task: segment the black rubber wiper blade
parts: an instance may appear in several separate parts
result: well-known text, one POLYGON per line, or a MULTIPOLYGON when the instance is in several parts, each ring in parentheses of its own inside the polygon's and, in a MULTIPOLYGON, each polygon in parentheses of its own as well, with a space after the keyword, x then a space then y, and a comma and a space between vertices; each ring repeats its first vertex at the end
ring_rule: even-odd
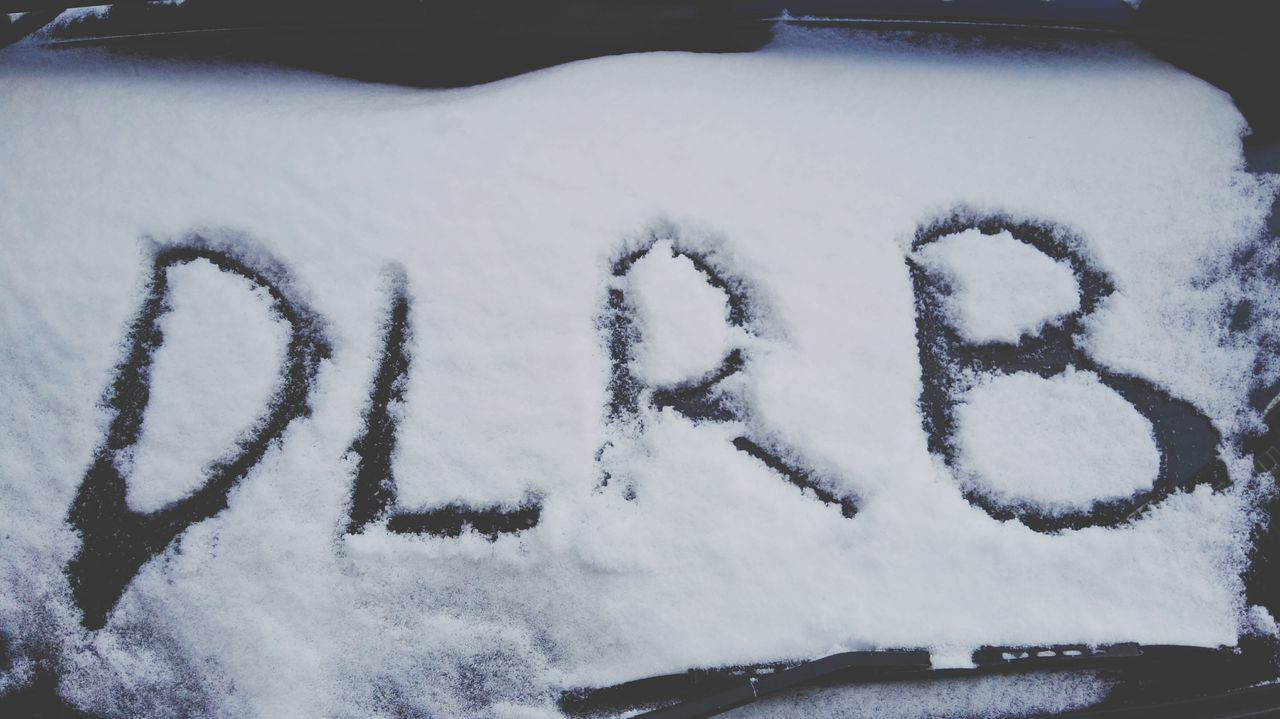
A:
POLYGON ((690 719, 713 716, 750 703, 762 697, 837 677, 850 681, 864 680, 899 672, 915 672, 927 670, 931 666, 929 653, 921 650, 847 651, 807 662, 695 670, 680 674, 647 678, 599 689, 566 692, 561 699, 561 708, 571 714, 589 714, 621 707, 630 708, 646 706, 682 699, 679 703, 638 715, 655 719, 690 719))
POLYGON ((773 673, 747 675, 727 688, 665 708, 654 710, 638 716, 653 719, 701 719, 714 716, 753 702, 762 697, 810 684, 835 674, 849 672, 868 672, 874 674, 897 670, 904 671, 928 669, 931 665, 929 653, 922 651, 893 651, 848 652, 832 655, 773 673))
POLYGON ((1134 680, 1135 690, 1116 692, 1121 703, 1151 704, 1153 690, 1170 699, 1206 695, 1244 686, 1272 675, 1254 657, 1244 656, 1237 649, 1122 643, 1097 646, 1075 644, 1032 647, 983 647, 972 654, 972 668, 933 668, 927 651, 893 650, 843 653, 808 662, 692 670, 686 673, 640 679, 609 687, 564 692, 559 705, 566 714, 586 716, 661 706, 636 716, 652 719, 706 719, 769 696, 803 687, 909 680, 951 679, 1003 674, 1104 670, 1122 681, 1134 680))

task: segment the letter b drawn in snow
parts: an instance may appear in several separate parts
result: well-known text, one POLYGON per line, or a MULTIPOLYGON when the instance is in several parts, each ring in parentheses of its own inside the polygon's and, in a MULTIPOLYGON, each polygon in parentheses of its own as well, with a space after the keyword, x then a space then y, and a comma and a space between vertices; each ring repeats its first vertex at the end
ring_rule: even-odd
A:
POLYGON ((1216 454, 1220 438, 1209 419, 1190 403, 1174 397, 1142 378, 1113 372, 1093 361, 1077 344, 1076 337, 1084 331, 1083 322, 1115 289, 1109 277, 1085 255, 1082 241, 1061 228, 996 216, 982 216, 962 211, 945 220, 919 229, 907 262, 914 290, 918 349, 923 385, 919 402, 930 449, 955 470, 960 452, 954 441, 957 428, 955 410, 965 389, 976 379, 1018 373, 1033 373, 1047 379, 1065 373, 1070 367, 1090 371, 1150 422, 1159 456, 1159 470, 1151 488, 1125 498, 1095 501, 1087 510, 1058 513, 1045 512, 1026 503, 1009 503, 966 487, 964 498, 998 520, 1018 519, 1035 532, 1050 532, 1094 526, 1115 526, 1129 521, 1169 494, 1203 484, 1221 488, 1227 480, 1226 468, 1216 454), (938 240, 975 229, 988 236, 1008 231, 1012 238, 1069 267, 1079 286, 1079 308, 1015 342, 975 342, 962 336, 947 313, 948 283, 912 257, 938 240))
POLYGON ((74 599, 81 611, 83 625, 90 630, 102 628, 129 583, 145 563, 164 550, 189 527, 216 515, 227 507, 229 491, 256 466, 293 420, 310 414, 308 398, 320 362, 331 354, 319 317, 289 291, 289 278, 281 265, 255 252, 251 258, 225 247, 215 247, 197 237, 185 243, 160 247, 155 253, 143 303, 127 334, 125 358, 118 364, 102 403, 111 415, 105 436, 96 451, 70 508, 68 520, 83 542, 65 569, 74 599), (242 278, 269 295, 272 312, 289 326, 287 348, 271 398, 257 419, 227 452, 204 468, 205 482, 193 492, 151 513, 132 510, 126 500, 130 454, 138 443, 151 393, 153 358, 164 342, 160 320, 169 310, 169 269, 203 259, 219 270, 242 278))

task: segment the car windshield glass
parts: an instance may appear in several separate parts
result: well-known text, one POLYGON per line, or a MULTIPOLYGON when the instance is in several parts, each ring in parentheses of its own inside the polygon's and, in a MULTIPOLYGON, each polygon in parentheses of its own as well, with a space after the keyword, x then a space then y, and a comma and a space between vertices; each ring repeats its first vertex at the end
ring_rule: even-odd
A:
POLYGON ((605 2, 345 5, 205 0, 72 9, 26 0, 8 4, 0 69, 0 714, 56 710, 96 716, 672 716, 842 716, 853 705, 906 715, 1019 716, 1190 701, 1277 702, 1250 687, 1276 679, 1278 593, 1275 466, 1280 463, 1280 247, 1276 243, 1280 161, 1273 117, 1258 97, 1257 18, 1175 2, 913 2, 905 3, 605 2))

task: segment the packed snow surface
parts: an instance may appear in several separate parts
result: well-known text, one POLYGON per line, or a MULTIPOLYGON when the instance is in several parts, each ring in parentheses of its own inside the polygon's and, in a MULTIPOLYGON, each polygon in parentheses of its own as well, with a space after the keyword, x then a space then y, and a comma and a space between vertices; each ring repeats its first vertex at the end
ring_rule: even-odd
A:
POLYGON ((234 446, 237 439, 259 419, 264 397, 272 392, 287 334, 282 322, 270 315, 268 298, 240 278, 228 275, 204 260, 168 270, 171 310, 160 320, 164 343, 155 353, 151 399, 134 456, 126 495, 131 508, 151 513, 204 484, 204 466, 234 446))
POLYGON ((764 700, 724 714, 724 719, 841 719, 849 717, 891 717, 895 719, 932 719, 938 717, 953 719, 991 719, 1060 713, 1089 706, 1106 697, 1114 682, 1100 675, 1088 673, 1061 673, 1054 674, 971 677, 924 682, 908 681, 869 685, 809 689, 764 700))
POLYGON ((662 240, 638 261, 628 275, 640 323, 641 340, 638 347, 637 364, 641 377, 656 385, 666 385, 697 378, 710 368, 714 368, 725 355, 731 340, 726 296, 720 289, 710 286, 688 257, 674 256, 670 240, 662 240))
MULTIPOLYGON (((1123 44, 1012 50, 929 39, 783 30, 765 51, 738 55, 645 54, 580 62, 485 86, 451 91, 392 88, 281 70, 12 46, 0 55, 0 632, 11 656, 0 687, 27 683, 37 660, 59 673, 67 700, 103 715, 555 717, 559 692, 704 667, 812 657, 849 649, 924 647, 961 656, 978 645, 1137 642, 1233 645, 1247 610, 1240 593, 1251 467, 1232 442, 1258 419, 1244 403, 1252 384, 1276 379, 1255 338, 1276 326, 1265 303, 1231 336, 1225 319, 1251 286, 1236 257, 1258 242, 1275 184, 1244 172, 1240 139, 1246 127, 1225 93, 1123 44), (283 267, 269 279, 313 314, 330 350, 307 387, 308 413, 291 422, 229 494, 226 508, 190 526, 131 577, 101 630, 84 628, 64 570, 83 544, 67 516, 116 412, 105 398, 126 355, 158 247, 215 247, 255 267, 283 267), (973 478, 930 453, 919 407, 921 380, 909 255, 918 229, 959 212, 1067 228, 1117 289, 1082 325, 1080 343, 1098 366, 1135 376, 1196 407, 1218 427, 1232 488, 1174 493, 1129 523, 1046 534, 990 516, 961 495, 970 480, 1031 501, 1077 505, 1151 482, 1150 431, 1085 372, 1043 379, 977 376, 957 426, 973 478), (537 524, 518 532, 401 533, 380 518, 361 533, 346 533, 365 422, 381 410, 398 429, 391 468, 402 512, 453 506, 506 510, 536 498, 537 524), (705 415, 652 401, 657 386, 702 372, 737 348, 733 412, 705 415), (745 437, 859 505, 852 518, 738 446, 745 437), (391 378, 388 267, 404 275, 408 304, 403 377, 391 378), (741 316, 710 277, 735 278, 741 316), (624 291, 630 324, 601 320, 624 291), (634 252, 645 252, 622 278, 613 269, 634 252), (1034 446, 1052 465, 1032 472, 1034 446)), ((141 436, 117 461, 134 508, 146 512, 186 497, 271 405, 289 329, 253 283, 199 261, 174 266, 141 436)), ((963 233, 933 248, 940 271, 954 272, 953 314, 975 339, 1011 342, 1072 309, 1073 278, 1029 248, 963 233)))
POLYGON ((1160 458, 1149 421, 1113 390, 1102 384, 1092 372, 1072 371, 1048 379, 1029 373, 998 376, 968 392, 960 408, 957 439, 961 452, 961 467, 980 491, 987 492, 1007 503, 1031 503, 1049 512, 1086 509, 1097 500, 1122 499, 1151 488, 1159 468, 1160 458))
POLYGON ((1016 240, 1006 231, 986 236, 975 228, 933 242, 915 255, 925 267, 944 276, 952 292, 949 300, 951 319, 963 338, 972 343, 983 344, 995 342, 1015 343, 1024 335, 1034 334, 1047 323, 1076 310, 1080 305, 1078 284, 1069 266, 1055 261, 1029 245, 1016 240))

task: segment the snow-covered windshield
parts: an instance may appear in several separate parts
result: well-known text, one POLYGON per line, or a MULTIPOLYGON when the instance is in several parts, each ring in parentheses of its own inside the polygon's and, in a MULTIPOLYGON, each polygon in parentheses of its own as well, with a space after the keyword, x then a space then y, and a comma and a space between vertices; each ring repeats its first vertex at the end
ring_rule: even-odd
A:
MULTIPOLYGON (((1220 647, 1275 623, 1246 600, 1241 578, 1261 482, 1238 442, 1261 427, 1255 392, 1276 382, 1277 307, 1257 271, 1276 259, 1264 226, 1278 183, 1244 170, 1244 122, 1226 94, 1121 42, 1010 49, 969 41, 783 28, 764 51, 743 55, 642 54, 583 61, 484 86, 445 92, 396 88, 240 64, 210 64, 18 45, 0 53, 0 576, 0 694, 55 669, 66 701, 104 716, 560 716, 559 693, 703 667, 763 663, 865 649, 926 648, 937 666, 964 666, 975 647, 1130 642, 1220 647)), ((1097 681, 991 687, 1021 711, 1068 708, 1106 693, 1097 681)), ((914 707, 918 715, 966 709, 943 692, 914 707)), ((806 715, 840 714, 841 704, 818 697, 806 715)))

